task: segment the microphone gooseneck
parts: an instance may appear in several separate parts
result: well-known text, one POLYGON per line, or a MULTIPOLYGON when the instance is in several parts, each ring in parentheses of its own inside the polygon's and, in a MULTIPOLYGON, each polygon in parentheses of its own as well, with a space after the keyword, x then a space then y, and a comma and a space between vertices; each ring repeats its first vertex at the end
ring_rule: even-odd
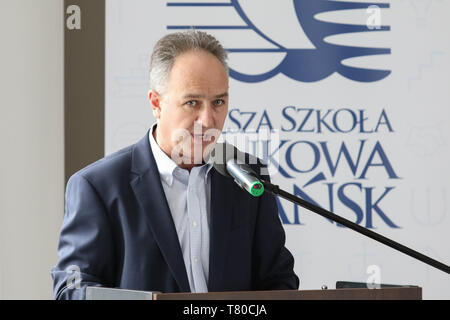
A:
POLYGON ((443 263, 422 254, 414 250, 359 225, 337 215, 287 192, 279 188, 279 186, 259 178, 249 165, 245 164, 245 154, 241 152, 234 146, 225 143, 223 144, 218 144, 214 150, 214 166, 216 170, 223 175, 228 177, 232 177, 239 186, 254 196, 260 196, 266 190, 275 195, 283 198, 293 203, 301 206, 315 213, 342 225, 407 255, 425 263, 450 275, 450 267, 443 263))

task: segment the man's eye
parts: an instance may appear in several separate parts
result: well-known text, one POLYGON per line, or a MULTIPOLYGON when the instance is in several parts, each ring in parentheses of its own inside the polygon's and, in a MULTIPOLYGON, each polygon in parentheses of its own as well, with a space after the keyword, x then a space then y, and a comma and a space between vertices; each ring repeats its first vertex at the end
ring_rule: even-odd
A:
POLYGON ((222 99, 218 99, 214 101, 214 105, 217 106, 219 106, 224 105, 225 101, 222 99))
POLYGON ((186 104, 187 105, 191 107, 194 107, 196 105, 196 101, 192 100, 191 101, 187 101, 186 104))

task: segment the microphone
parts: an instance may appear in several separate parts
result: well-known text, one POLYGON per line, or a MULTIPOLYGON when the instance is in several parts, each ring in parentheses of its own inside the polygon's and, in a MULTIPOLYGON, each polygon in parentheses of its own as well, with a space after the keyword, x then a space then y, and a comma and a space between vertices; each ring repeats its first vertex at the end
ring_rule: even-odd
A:
POLYGON ((255 197, 259 196, 266 190, 274 195, 285 199, 293 203, 340 224, 381 243, 447 273, 450 274, 450 267, 442 263, 381 235, 363 227, 329 211, 283 190, 277 185, 259 178, 249 165, 245 164, 246 154, 241 152, 234 146, 224 143, 217 143, 210 155, 213 157, 214 162, 213 166, 220 173, 225 176, 234 178, 236 183, 255 197))
POLYGON ((266 190, 274 195, 285 199, 293 203, 340 224, 381 243, 449 274, 450 274, 450 267, 442 263, 381 235, 363 227, 329 211, 283 190, 277 185, 259 178, 249 165, 245 164, 246 154, 241 152, 234 146, 224 143, 217 143, 209 155, 214 159, 213 167, 220 173, 225 176, 234 178, 235 182, 242 188, 247 191, 255 197, 259 196, 266 190))
POLYGON ((239 164, 236 159, 229 159, 226 164, 226 168, 229 174, 233 177, 235 182, 243 189, 247 191, 252 195, 256 197, 261 196, 264 191, 264 186, 261 182, 256 176, 253 170, 248 165, 244 164, 239 164))
POLYGON ((233 178, 236 183, 244 190, 245 190, 255 197, 261 196, 264 192, 264 186, 250 166, 245 163, 246 155, 240 151, 235 146, 225 143, 216 143, 216 144, 212 152, 214 162, 213 166, 218 172, 225 176, 233 178))

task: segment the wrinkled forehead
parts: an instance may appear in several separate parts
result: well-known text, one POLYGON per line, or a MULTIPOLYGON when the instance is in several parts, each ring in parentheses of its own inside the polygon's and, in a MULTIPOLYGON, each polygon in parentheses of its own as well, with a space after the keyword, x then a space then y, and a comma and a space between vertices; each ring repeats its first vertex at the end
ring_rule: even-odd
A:
POLYGON ((220 61, 220 60, 210 53, 199 50, 197 51, 191 51, 184 53, 177 57, 170 71, 168 81, 168 90, 175 90, 192 91, 191 94, 213 94, 218 95, 228 91, 228 74, 226 69, 220 61))

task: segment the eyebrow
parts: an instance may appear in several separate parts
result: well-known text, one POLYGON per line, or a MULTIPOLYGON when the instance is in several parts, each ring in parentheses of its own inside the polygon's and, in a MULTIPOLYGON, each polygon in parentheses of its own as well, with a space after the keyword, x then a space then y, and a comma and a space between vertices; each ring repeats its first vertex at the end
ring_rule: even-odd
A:
MULTIPOLYGON (((196 94, 187 94, 183 96, 183 99, 195 99, 202 98, 206 97, 204 95, 196 94)), ((219 94, 213 97, 216 98, 214 99, 228 97, 228 92, 224 92, 226 93, 219 94)))

